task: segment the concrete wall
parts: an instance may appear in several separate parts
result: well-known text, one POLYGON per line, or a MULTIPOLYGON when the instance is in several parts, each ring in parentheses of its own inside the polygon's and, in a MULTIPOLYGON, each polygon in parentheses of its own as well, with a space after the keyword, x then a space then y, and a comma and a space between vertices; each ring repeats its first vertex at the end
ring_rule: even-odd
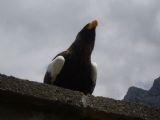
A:
POLYGON ((111 99, 107 98, 90 96, 86 96, 82 93, 61 88, 54 86, 46 85, 41 83, 33 82, 26 80, 19 79, 11 76, 1 75, 0 73, 0 120, 160 120, 160 110, 157 108, 151 108, 138 104, 134 104, 122 101, 118 101, 111 99))

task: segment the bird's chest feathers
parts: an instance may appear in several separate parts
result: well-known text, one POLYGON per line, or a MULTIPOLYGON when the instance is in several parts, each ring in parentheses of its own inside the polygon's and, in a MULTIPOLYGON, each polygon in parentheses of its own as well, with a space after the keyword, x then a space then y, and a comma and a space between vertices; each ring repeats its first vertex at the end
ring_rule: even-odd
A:
POLYGON ((91 68, 91 64, 89 60, 85 60, 80 57, 72 57, 74 58, 70 58, 66 59, 64 66, 62 70, 59 75, 59 77, 62 77, 68 79, 75 79, 79 78, 83 79, 84 75, 86 78, 86 76, 90 74, 90 72, 89 74, 91 68))
POLYGON ((65 62, 67 63, 64 65, 64 69, 66 66, 67 70, 69 67, 69 70, 73 72, 73 71, 78 72, 84 71, 88 69, 89 69, 90 65, 90 61, 84 60, 82 58, 78 57, 77 58, 71 59, 65 62))

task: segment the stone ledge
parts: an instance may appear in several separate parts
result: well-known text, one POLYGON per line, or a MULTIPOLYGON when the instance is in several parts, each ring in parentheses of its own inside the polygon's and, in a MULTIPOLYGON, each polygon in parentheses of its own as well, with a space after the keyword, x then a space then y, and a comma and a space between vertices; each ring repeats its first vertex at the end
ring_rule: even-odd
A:
POLYGON ((160 120, 160 109, 155 108, 151 108, 139 104, 135 104, 127 102, 114 100, 109 98, 89 96, 85 96, 83 93, 62 88, 45 84, 34 82, 28 80, 24 80, 10 76, 0 74, 0 119, 8 120, 11 117, 17 118, 17 120, 21 119, 22 117, 26 120, 53 120, 51 119, 61 120, 65 119, 72 120, 70 119, 77 120, 84 120, 82 119, 91 120, 146 120, 160 120), (8 112, 8 115, 2 115, 3 111, 8 112), (19 110, 18 114, 14 109, 19 110))

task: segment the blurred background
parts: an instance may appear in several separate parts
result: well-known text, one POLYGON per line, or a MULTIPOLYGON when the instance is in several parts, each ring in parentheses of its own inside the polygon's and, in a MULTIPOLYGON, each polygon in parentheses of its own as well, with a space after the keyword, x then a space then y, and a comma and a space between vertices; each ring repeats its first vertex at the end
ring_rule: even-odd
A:
POLYGON ((77 34, 82 28, 85 25, 92 20, 97 19, 99 22, 96 32, 96 41, 94 50, 92 56, 92 61, 95 61, 98 65, 98 75, 97 84, 94 93, 95 96, 102 96, 117 99, 122 99, 130 86, 135 86, 143 88, 147 90, 152 86, 154 79, 160 76, 160 31, 160 0, 80 0, 82 1, 69 0, 0 0, 0 73, 1 73, 35 81, 42 82, 48 64, 57 53, 67 49, 74 40, 77 34))

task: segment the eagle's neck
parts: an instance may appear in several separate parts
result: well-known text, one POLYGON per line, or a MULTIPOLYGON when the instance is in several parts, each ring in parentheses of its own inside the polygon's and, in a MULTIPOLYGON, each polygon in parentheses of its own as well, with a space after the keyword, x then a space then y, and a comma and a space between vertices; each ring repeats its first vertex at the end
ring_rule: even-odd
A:
POLYGON ((74 53, 74 55, 79 57, 77 58, 81 58, 85 60, 90 60, 91 58, 91 54, 94 48, 95 39, 91 40, 88 40, 76 38, 76 39, 68 49, 68 50, 72 52, 73 55, 74 53))

